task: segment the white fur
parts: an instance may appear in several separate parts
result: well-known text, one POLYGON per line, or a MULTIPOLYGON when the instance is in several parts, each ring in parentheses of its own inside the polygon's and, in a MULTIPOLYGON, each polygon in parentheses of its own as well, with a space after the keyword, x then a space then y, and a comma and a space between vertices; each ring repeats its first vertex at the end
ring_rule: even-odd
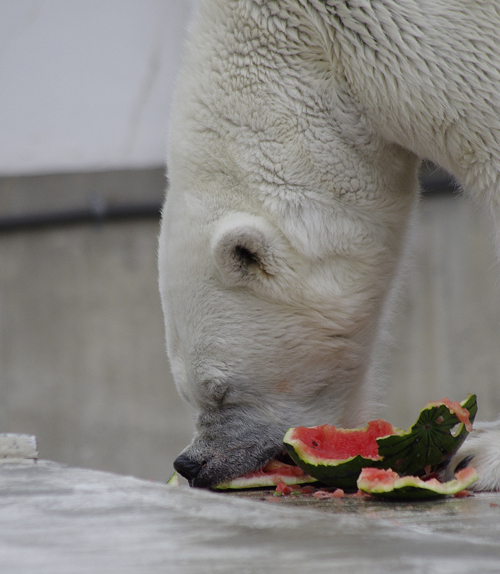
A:
MULTIPOLYGON (((484 200, 500 223, 500 54, 498 38, 500 11, 498 2, 455 0, 202 0, 192 29, 173 113, 168 162, 170 184, 160 238, 160 284, 166 324, 168 350, 178 389, 198 413, 197 434, 192 449, 199 458, 212 447, 215 424, 222 434, 227 430, 217 417, 222 409, 238 409, 243 424, 290 426, 332 423, 353 426, 366 421, 374 394, 373 373, 385 307, 396 277, 409 221, 418 196, 416 173, 420 158, 430 158, 449 170, 473 196, 484 200)), ((486 487, 499 487, 500 468, 489 461, 485 465, 486 487)), ((498 451, 500 437, 492 432, 490 436, 498 451)), ((489 438, 474 443, 481 452, 489 438)), ((221 457, 222 443, 210 457, 221 457)))
POLYGON ((479 491, 488 491, 493 490, 500 491, 500 419, 492 423, 479 423, 469 436, 465 444, 452 459, 449 464, 444 478, 448 480, 453 478, 454 470, 462 463, 473 467, 477 470, 479 477, 478 481, 473 485, 473 489, 479 491))

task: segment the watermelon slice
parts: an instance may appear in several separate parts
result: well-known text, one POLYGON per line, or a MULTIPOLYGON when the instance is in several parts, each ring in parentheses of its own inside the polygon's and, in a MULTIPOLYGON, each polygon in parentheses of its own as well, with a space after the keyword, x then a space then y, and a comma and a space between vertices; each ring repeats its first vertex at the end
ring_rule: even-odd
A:
POLYGON ((477 412, 476 395, 471 395, 461 403, 450 401, 446 398, 439 402, 429 402, 421 412, 418 419, 408 432, 391 436, 378 440, 378 453, 383 460, 382 468, 391 468, 401 475, 420 475, 426 467, 428 473, 434 471, 447 462, 463 443, 472 427, 472 423, 477 412))
POLYGON ((375 465, 381 461, 378 451, 377 438, 402 432, 383 420, 370 421, 366 427, 355 429, 338 429, 334 426, 327 424, 312 428, 302 427, 292 428, 287 431, 283 440, 286 449, 295 463, 307 473, 324 483, 344 489, 351 489, 356 488, 356 481, 362 468, 375 465))
POLYGON ((447 399, 437 402, 428 403, 421 412, 417 422, 406 432, 380 420, 372 421, 365 427, 358 429, 339 429, 330 425, 308 428, 304 427, 290 428, 284 438, 284 445, 291 458, 307 473, 324 483, 344 489, 355 489, 357 480, 362 468, 369 467, 393 469, 402 475, 422 475, 432 473, 446 462, 458 449, 466 438, 477 411, 476 395, 471 395, 461 403, 453 403, 447 399))
POLYGON ((454 480, 443 483, 434 478, 427 480, 423 480, 415 476, 399 476, 394 470, 371 468, 363 468, 357 481, 357 485, 359 489, 373 496, 387 499, 408 500, 437 498, 449 495, 456 495, 468 488, 479 478, 474 468, 468 467, 458 472, 454 480))
POLYGON ((306 474, 300 467, 284 463, 274 459, 258 470, 223 483, 219 484, 215 488, 219 490, 234 489, 243 489, 265 487, 274 487, 281 483, 285 485, 295 485, 316 482, 316 479, 306 474))

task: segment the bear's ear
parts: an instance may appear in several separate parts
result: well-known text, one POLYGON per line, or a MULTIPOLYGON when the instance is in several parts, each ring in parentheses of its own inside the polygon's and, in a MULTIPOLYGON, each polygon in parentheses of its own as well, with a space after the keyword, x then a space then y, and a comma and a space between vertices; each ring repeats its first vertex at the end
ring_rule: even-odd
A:
POLYGON ((228 215, 218 222, 211 244, 212 253, 217 267, 222 274, 226 283, 232 285, 242 285, 271 278, 279 271, 279 239, 276 231, 263 218, 247 214, 238 214, 228 215))

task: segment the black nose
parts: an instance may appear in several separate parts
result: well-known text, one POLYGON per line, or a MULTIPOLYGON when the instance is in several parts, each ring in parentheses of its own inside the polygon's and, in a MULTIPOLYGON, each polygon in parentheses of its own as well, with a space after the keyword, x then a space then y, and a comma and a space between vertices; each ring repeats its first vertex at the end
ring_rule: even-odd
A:
POLYGON ((190 458, 184 454, 180 454, 176 459, 173 464, 175 470, 185 478, 189 480, 190 482, 196 478, 202 468, 203 464, 195 461, 190 458))

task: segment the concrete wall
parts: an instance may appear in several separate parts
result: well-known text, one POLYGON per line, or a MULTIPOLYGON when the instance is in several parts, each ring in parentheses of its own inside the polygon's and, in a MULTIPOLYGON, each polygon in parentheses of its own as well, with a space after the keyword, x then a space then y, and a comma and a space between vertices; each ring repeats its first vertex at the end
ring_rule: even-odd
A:
POLYGON ((400 305, 395 311, 392 354, 388 363, 388 386, 384 399, 388 407, 381 413, 395 424, 405 428, 414 421, 420 407, 430 400, 447 397, 453 400, 462 400, 469 392, 478 394, 478 420, 493 420, 500 415, 500 267, 495 257, 491 220, 467 199, 449 194, 430 194, 423 199, 415 232, 410 266, 400 305))
POLYGON ((68 463, 162 480, 172 472, 173 458, 191 441, 192 425, 189 410, 176 393, 165 351, 162 313, 158 294, 156 263, 158 221, 154 219, 98 225, 83 225, 0 234, 0 431, 37 434, 41 457, 68 463))
MULTIPOLYGON (((158 217, 140 221, 98 225, 78 225, 0 233, 0 430, 37 434, 42 456, 70 463, 161 479, 170 473, 173 457, 191 440, 191 416, 174 389, 164 347, 163 322, 157 286, 156 260, 158 217)), ((0 176, 0 225, 28 219, 135 205, 160 205, 165 184, 163 172, 169 109, 192 0, 4 0, 0 4, 0 176)))
POLYGON ((191 441, 192 429, 191 414, 175 390, 164 345, 163 320, 157 283, 157 238, 159 230, 158 213, 146 218, 47 226, 2 229, 2 221, 30 218, 35 214, 83 213, 92 193, 111 208, 124 203, 137 201, 137 190, 141 190, 142 201, 161 202, 164 188, 163 169, 70 175, 51 175, 0 178, 0 239, 0 432, 30 433, 38 436, 41 456, 58 461, 162 480, 172 471, 171 463, 178 452, 191 441))
POLYGON ((3 0, 0 4, 0 174, 47 173, 65 171, 83 171, 163 165, 165 161, 165 144, 169 107, 190 9, 193 3, 187 0, 3 0))

